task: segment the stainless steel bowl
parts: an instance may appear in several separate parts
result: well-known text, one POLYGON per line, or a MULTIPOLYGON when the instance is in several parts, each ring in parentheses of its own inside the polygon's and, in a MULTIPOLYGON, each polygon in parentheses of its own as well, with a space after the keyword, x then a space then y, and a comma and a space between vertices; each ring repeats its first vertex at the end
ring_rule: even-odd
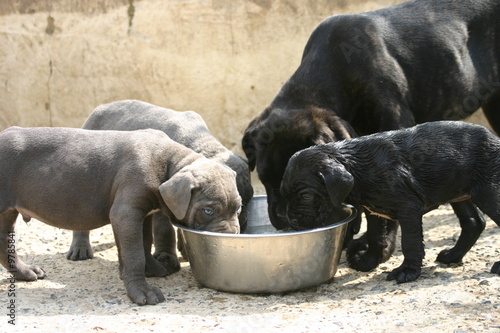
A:
POLYGON ((347 225, 356 215, 355 209, 350 206, 345 207, 346 214, 333 219, 334 225, 301 232, 278 232, 270 223, 267 212, 267 196, 254 196, 248 209, 248 227, 244 234, 226 234, 194 230, 178 225, 185 242, 185 247, 194 277, 200 283, 208 287, 223 291, 245 293, 274 293, 290 291, 317 285, 331 280, 336 273, 347 225))

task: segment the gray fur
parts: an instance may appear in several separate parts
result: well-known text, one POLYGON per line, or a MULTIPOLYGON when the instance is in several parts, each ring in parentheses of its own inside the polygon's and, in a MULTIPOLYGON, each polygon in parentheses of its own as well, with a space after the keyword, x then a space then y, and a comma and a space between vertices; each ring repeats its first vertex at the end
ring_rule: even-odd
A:
MULTIPOLYGON (((145 270, 157 275, 166 275, 165 269, 147 252, 147 233, 142 232, 151 213, 159 209, 171 219, 190 227, 222 232, 239 233, 238 212, 242 203, 236 188, 235 172, 226 167, 208 159, 173 141, 160 131, 150 130, 128 132, 116 131, 94 131, 66 128, 25 128, 13 127, 0 132, 0 247, 7 249, 9 233, 14 232, 16 219, 19 213, 27 220, 34 218, 53 226, 73 230, 89 230, 111 223, 117 244, 120 264, 120 272, 130 299, 138 304, 155 304, 164 300, 162 292, 145 281, 145 270), (188 208, 176 196, 168 196, 169 182, 183 177, 182 186, 188 186, 192 189, 188 208), (210 208, 217 212, 212 216, 203 216, 208 199, 214 204, 210 208), (174 210, 180 219, 175 219, 174 210)), ((46 276, 38 266, 27 266, 14 254, 10 255, 4 250, 0 256, 0 261, 17 279, 32 281, 46 276)))
MULTIPOLYGON (((242 199, 242 210, 239 217, 241 230, 245 230, 247 214, 246 206, 253 196, 253 189, 251 184, 249 168, 246 160, 223 146, 210 132, 203 118, 194 111, 188 111, 180 112, 136 100, 124 100, 101 105, 95 109, 84 123, 83 128, 97 130, 119 130, 124 131, 145 129, 150 128, 159 130, 165 133, 173 140, 215 161, 226 165, 235 171, 238 190, 242 199)), ((162 213, 157 213, 153 215, 155 235, 154 239, 155 245, 155 251, 154 256, 164 265, 168 272, 172 273, 179 270, 180 266, 175 249, 175 231, 162 213)), ((88 232, 74 232, 72 245, 68 254, 68 259, 75 260, 92 259, 92 249, 90 245, 88 232)))

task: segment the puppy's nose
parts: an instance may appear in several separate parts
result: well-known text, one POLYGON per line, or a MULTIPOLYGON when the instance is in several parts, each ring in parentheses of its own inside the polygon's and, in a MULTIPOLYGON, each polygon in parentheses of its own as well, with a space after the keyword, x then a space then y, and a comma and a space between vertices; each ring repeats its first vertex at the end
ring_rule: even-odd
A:
POLYGON ((277 217, 283 220, 288 220, 287 213, 287 209, 286 205, 281 204, 277 204, 276 207, 276 213, 277 217))
POLYGON ((289 220, 290 227, 295 230, 300 230, 298 219, 294 218, 289 220))

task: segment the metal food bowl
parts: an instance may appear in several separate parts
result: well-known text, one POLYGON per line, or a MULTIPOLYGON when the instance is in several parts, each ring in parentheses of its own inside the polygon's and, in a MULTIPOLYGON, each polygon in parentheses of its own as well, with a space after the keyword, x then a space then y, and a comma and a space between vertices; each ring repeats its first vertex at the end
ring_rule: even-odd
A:
POLYGON ((279 232, 270 223, 267 212, 267 196, 255 196, 250 203, 248 209, 248 228, 243 234, 229 234, 209 232, 190 229, 176 224, 175 226, 180 229, 185 242, 185 249, 195 279, 205 286, 222 291, 244 293, 279 293, 314 286, 331 280, 336 273, 347 225, 356 215, 355 208, 345 205, 345 215, 332 219, 332 225, 311 230, 295 232, 279 232))

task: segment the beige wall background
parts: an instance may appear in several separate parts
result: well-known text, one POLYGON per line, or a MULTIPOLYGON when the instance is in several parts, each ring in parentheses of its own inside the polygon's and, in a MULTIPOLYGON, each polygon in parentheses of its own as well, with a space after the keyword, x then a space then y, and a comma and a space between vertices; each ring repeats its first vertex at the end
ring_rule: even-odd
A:
POLYGON ((240 142, 243 132, 250 120, 270 102, 281 86, 299 65, 302 51, 311 32, 320 21, 333 14, 362 12, 389 6, 403 1, 388 0, 155 0, 1 0, 0 6, 0 130, 10 126, 53 126, 80 127, 88 115, 97 105, 123 99, 138 99, 177 110, 195 110, 203 116, 212 132, 223 144, 237 153, 241 153, 240 142))

